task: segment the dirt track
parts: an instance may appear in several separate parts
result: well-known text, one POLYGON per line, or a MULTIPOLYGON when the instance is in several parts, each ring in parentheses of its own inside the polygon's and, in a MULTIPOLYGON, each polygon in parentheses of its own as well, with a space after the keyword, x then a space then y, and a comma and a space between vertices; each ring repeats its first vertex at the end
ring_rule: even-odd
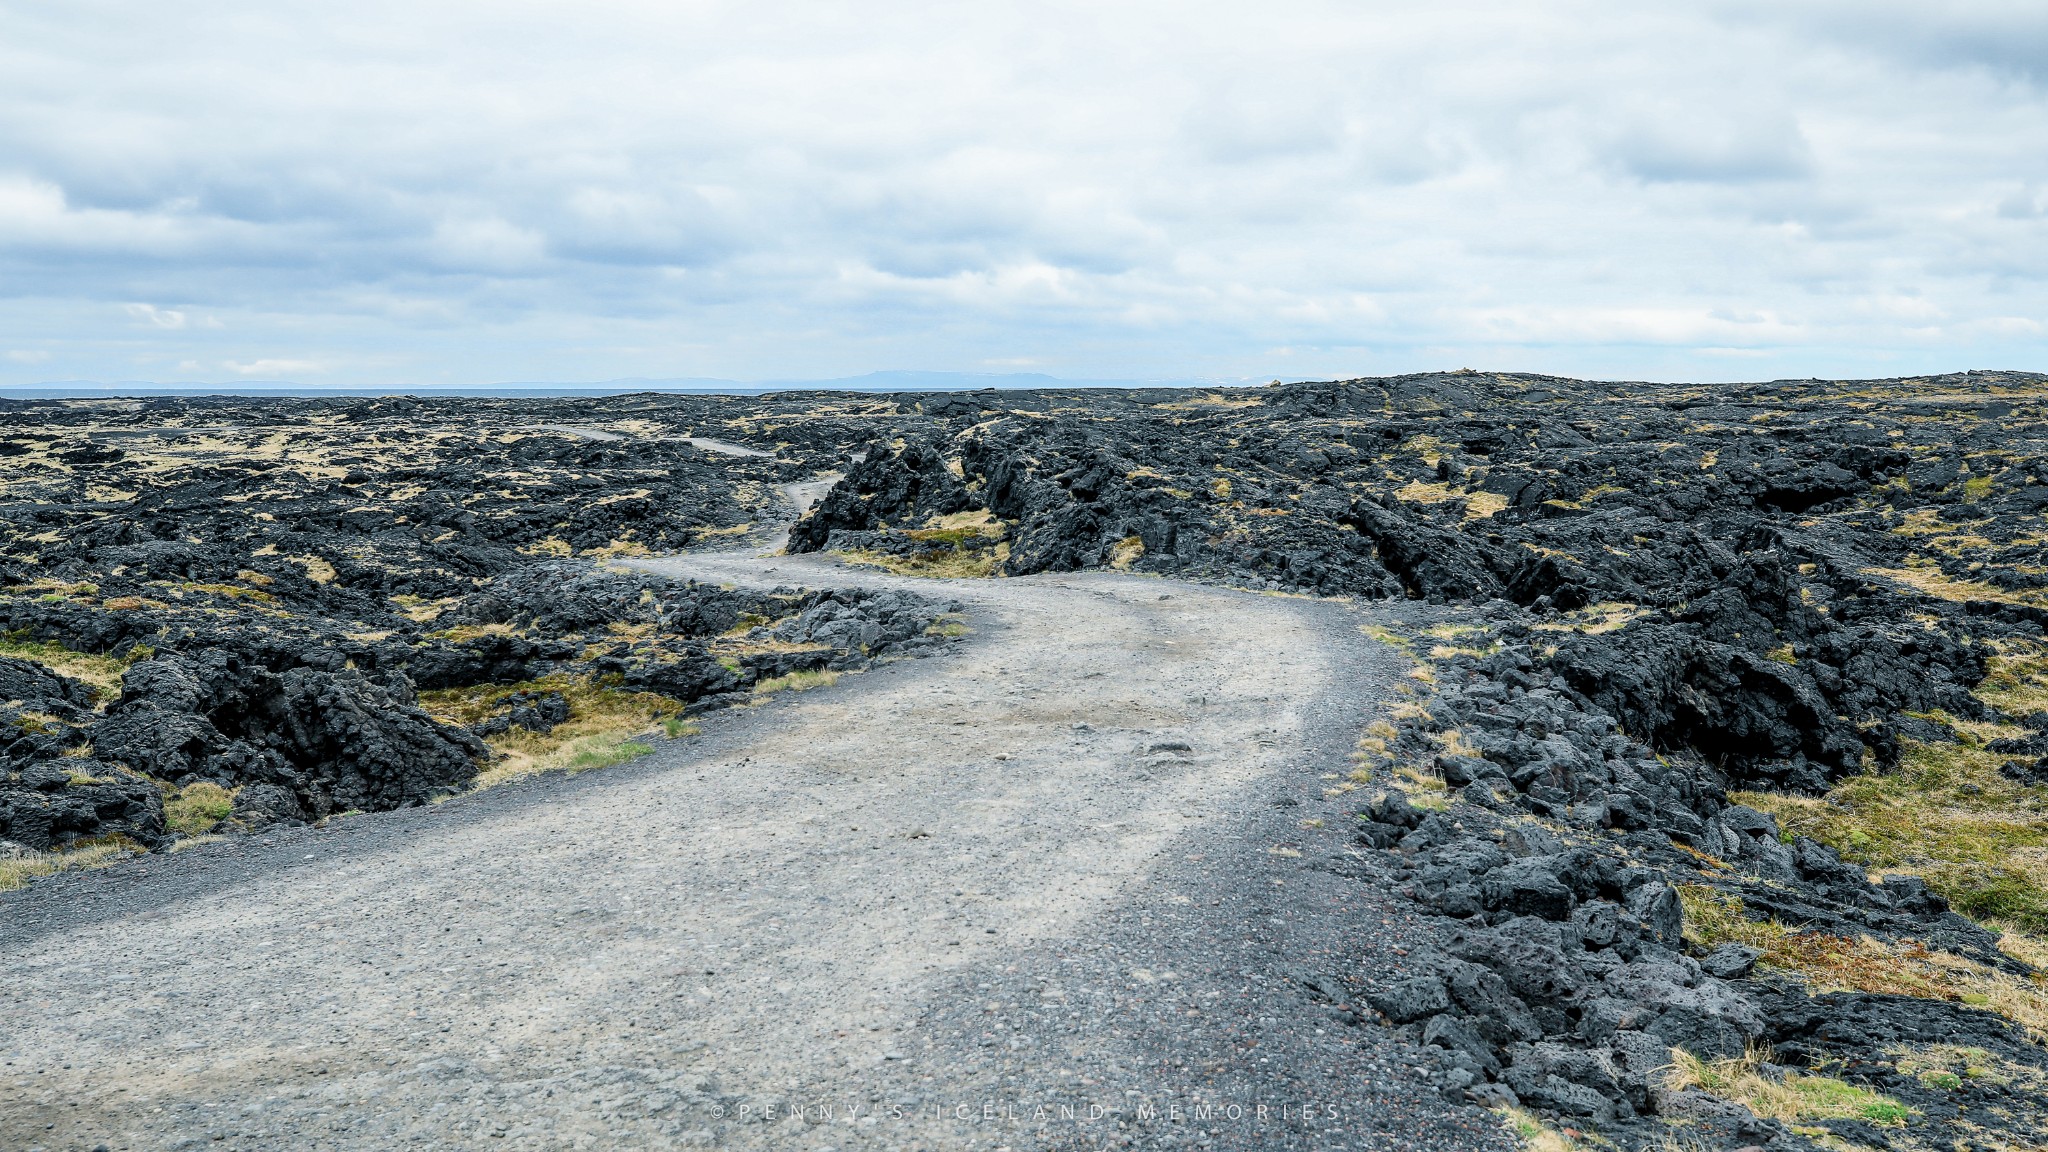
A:
MULTIPOLYGON (((915 587, 966 601, 976 635, 947 657, 902 663, 709 723, 706 732, 621 769, 525 782, 428 809, 350 820, 47 882, 0 901, 6 1031, 0 1050, 0 1148, 764 1147, 1464 1147, 1497 1141, 1479 1114, 1442 1106, 1373 1028, 1346 1027, 1298 978, 1384 965, 1401 929, 1321 791, 1395 671, 1342 607, 1132 578, 1092 574, 915 587)), ((649 562, 651 568, 726 582, 891 583, 813 559, 712 556, 649 562)))

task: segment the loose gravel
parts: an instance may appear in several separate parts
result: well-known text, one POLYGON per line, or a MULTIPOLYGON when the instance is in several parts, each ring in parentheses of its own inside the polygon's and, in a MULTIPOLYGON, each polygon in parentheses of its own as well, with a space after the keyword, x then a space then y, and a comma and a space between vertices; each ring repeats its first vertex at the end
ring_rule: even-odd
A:
MULTIPOLYGON (((1011 1148, 1478 1149, 1510 1146, 1489 1113, 1446 1103, 1407 1049, 1349 1009, 1358 992, 1429 941, 1372 861, 1351 848, 1339 782, 1357 730, 1390 698, 1399 670, 1347 606, 1101 574, 953 583, 976 635, 949 656, 889 665, 826 687, 709 719, 705 730, 620 769, 524 781, 429 808, 333 822, 47 880, 0 900, 7 1033, 0 1042, 0 1148, 647 1148, 902 1149, 1011 1148)), ((671 573, 732 583, 935 587, 807 559, 726 556, 645 562, 671 573)))

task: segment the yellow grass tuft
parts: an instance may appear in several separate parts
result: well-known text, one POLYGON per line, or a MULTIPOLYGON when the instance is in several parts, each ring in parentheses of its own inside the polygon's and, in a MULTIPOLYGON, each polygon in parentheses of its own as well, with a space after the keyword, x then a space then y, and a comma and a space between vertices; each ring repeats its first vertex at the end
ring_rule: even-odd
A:
POLYGON ((797 671, 757 682, 753 690, 757 697, 783 691, 799 691, 834 685, 840 677, 838 672, 827 670, 813 671, 797 671))
POLYGON ((1665 1074, 1666 1086, 1673 1089, 1698 1088, 1749 1107, 1758 1116, 1790 1124, 1825 1119, 1856 1119, 1881 1127, 1904 1127, 1917 1113, 1892 1097, 1832 1077, 1788 1071, 1778 1078, 1761 1073, 1770 1056, 1767 1050, 1755 1049, 1741 1057, 1707 1061, 1680 1049, 1673 1049, 1673 1065, 1665 1074))
POLYGON ((182 789, 167 792, 165 804, 166 825, 170 830, 190 836, 211 833, 232 811, 235 793, 216 784, 202 781, 185 785, 182 789))
MULTIPOLYGON (((2048 991, 2032 982, 1952 954, 1928 949, 1918 941, 1882 941, 1869 937, 1852 938, 1792 929, 1775 921, 1749 919, 1741 901, 1704 885, 1680 885, 1678 890, 1684 909, 1685 939, 1704 949, 1727 943, 1743 944, 1762 951, 1761 964, 1800 975, 1814 992, 1845 991, 1904 996, 1966 1004, 1999 1013, 2048 1041, 2048 991)), ((2048 951, 2048 944, 2010 930, 2000 944, 2015 956, 2048 951)))
POLYGON ((76 843, 56 852, 29 851, 18 855, 0 857, 0 892, 24 887, 31 879, 52 875, 65 870, 103 867, 144 851, 140 846, 122 836, 114 835, 76 843))
POLYGON ((539 772, 558 770, 580 771, 622 762, 651 751, 651 746, 632 738, 652 731, 681 712, 681 703, 660 694, 625 691, 599 678, 560 674, 514 685, 490 685, 420 692, 420 706, 438 719, 457 725, 475 724, 497 712, 502 701, 516 693, 560 692, 570 706, 570 718, 545 734, 518 728, 485 739, 501 757, 478 774, 476 787, 487 787, 539 772))
POLYGON ((122 674, 131 663, 153 654, 153 649, 137 646, 126 659, 73 651, 53 641, 42 642, 9 639, 0 641, 0 654, 34 661, 60 674, 83 682, 92 688, 96 699, 106 699, 119 695, 122 674))

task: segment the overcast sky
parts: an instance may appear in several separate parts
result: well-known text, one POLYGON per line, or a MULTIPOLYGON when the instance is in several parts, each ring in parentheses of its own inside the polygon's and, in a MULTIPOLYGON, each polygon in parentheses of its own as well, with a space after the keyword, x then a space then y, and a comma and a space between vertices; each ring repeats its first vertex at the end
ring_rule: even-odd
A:
POLYGON ((1325 377, 1466 366, 1616 378, 1738 379, 2048 365, 2048 3, 1952 0, 1318 3, 600 2, 0 2, 0 381, 277 378, 351 384, 670 377, 787 378, 912 369, 1151 379, 1325 377))

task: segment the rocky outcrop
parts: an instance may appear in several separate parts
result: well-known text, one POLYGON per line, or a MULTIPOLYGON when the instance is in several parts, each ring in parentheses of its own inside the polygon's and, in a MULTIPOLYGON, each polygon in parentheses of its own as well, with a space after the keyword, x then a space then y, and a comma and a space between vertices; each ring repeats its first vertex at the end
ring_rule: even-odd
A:
MULTIPOLYGON (((1427 709, 1410 710, 1388 747, 1389 755, 1431 766, 1448 790, 1443 811, 1418 808, 1400 788, 1388 788, 1357 812, 1360 843, 1383 852, 1402 891, 1440 925, 1441 947, 1409 956, 1409 974, 1369 991, 1369 1004, 1437 1059, 1447 1094, 1482 1104, 1518 1104, 1600 1129, 1630 1146, 1657 1146, 1666 1119, 1681 1119, 1703 1147, 1808 1147, 1789 1127, 1703 1093, 1669 1091, 1662 1075, 1677 1048, 1707 1061, 1770 1050, 1776 1075, 1809 1068, 1861 1082, 1919 1109, 1937 1127, 1963 1122, 1947 1093, 1893 1070, 1903 1055, 1931 1043, 1967 1046, 2048 1075, 2048 1055, 1993 1011, 1935 1000, 1841 992, 1815 996, 1789 974, 1758 968, 1761 950, 1734 942, 1708 947, 1690 942, 1679 885, 1828 943, 1866 938, 1941 951, 1994 970, 2032 974, 1998 949, 1996 934, 1957 914, 1919 879, 1895 875, 1877 881, 1810 838, 1785 838, 1773 817, 1727 798, 1739 759, 1660 755, 1634 737, 1567 674, 1582 665, 1566 651, 1545 662, 1521 613, 1496 606, 1491 626, 1464 638, 1474 651, 1439 657, 1427 709), (1456 753, 1439 750, 1454 728, 1456 753)), ((2008 1114, 1999 1123, 2022 1143, 2038 1137, 2043 1116, 2008 1114)), ((1634 682, 1670 674, 1656 665, 1627 669, 1634 682)))
POLYGON ((971 509, 978 503, 949 468, 947 459, 934 447, 914 441, 891 453, 874 446, 791 530, 788 547, 792 553, 814 552, 825 548, 833 532, 863 532, 888 527, 923 527, 928 520, 971 509))
POLYGON ((152 780, 91 758, 68 758, 27 763, 0 770, 0 841, 35 850, 63 849, 85 841, 118 837, 152 848, 166 841, 163 793, 152 780))

